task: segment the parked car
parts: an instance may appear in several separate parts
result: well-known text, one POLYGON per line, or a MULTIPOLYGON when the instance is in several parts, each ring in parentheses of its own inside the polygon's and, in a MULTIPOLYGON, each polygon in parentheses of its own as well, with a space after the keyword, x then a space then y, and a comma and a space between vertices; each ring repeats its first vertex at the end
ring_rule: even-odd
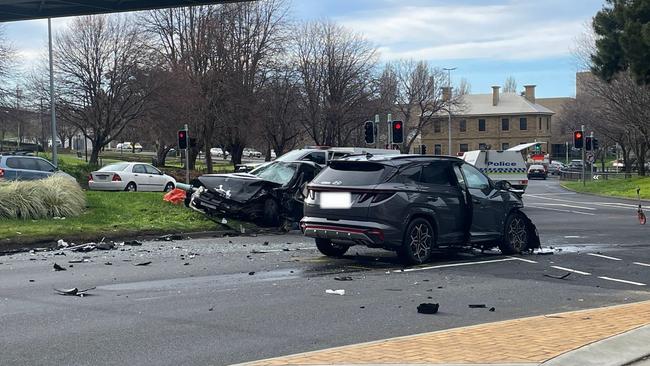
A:
POLYGON ((224 150, 220 148, 211 148, 210 151, 212 157, 221 157, 225 159, 230 155, 228 151, 227 152, 226 150, 224 155, 224 150))
POLYGON ((116 146, 116 150, 125 151, 132 151, 135 149, 136 152, 142 152, 143 150, 143 146, 139 143, 135 143, 135 145, 134 145, 130 142, 121 142, 123 143, 118 143, 116 146))
POLYGON ((175 188, 176 182, 174 178, 165 174, 151 165, 137 162, 121 162, 108 165, 98 170, 91 173, 88 178, 88 185, 90 190, 113 191, 162 191, 167 192, 175 188))
POLYGON ((18 154, 16 155, 0 155, 0 181, 21 180, 32 180, 43 179, 53 175, 60 175, 73 180, 75 178, 60 170, 47 160, 39 157, 24 155, 26 154, 18 154))
POLYGON ((541 178, 545 180, 546 179, 548 174, 545 167, 542 165, 536 164, 532 164, 534 165, 530 165, 528 169, 527 174, 528 179, 535 178, 541 178))
POLYGON ((302 191, 307 183, 312 180, 322 167, 312 162, 302 161, 295 162, 275 161, 257 168, 248 173, 218 174, 203 175, 193 182, 194 189, 187 193, 186 204, 211 216, 225 216, 253 221, 269 226, 279 226, 284 220, 299 221, 303 214, 303 195, 302 191))
POLYGON ((552 175, 559 175, 561 171, 561 170, 565 168, 564 164, 558 161, 553 161, 549 164, 548 169, 548 173, 552 175))
POLYGON ((253 158, 260 158, 262 157, 262 153, 254 149, 244 149, 242 155, 246 157, 253 158))
POLYGON ((398 255, 407 263, 418 264, 426 262, 434 256, 434 250, 444 247, 471 245, 483 248, 497 246, 506 254, 512 254, 539 247, 539 239, 535 226, 521 210, 523 200, 510 190, 511 186, 508 181, 494 182, 472 165, 454 157, 436 157, 417 155, 350 157, 331 162, 308 186, 304 204, 304 216, 300 224, 304 235, 315 238, 317 248, 324 254, 330 256, 341 256, 353 245, 357 244, 397 251, 398 255))

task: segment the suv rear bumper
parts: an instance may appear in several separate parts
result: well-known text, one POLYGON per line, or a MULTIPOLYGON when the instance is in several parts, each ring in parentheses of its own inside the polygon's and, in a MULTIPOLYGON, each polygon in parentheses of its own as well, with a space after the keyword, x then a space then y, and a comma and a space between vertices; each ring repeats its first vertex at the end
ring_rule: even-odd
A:
POLYGON ((391 226, 386 225, 374 222, 346 220, 328 220, 323 218, 311 217, 303 217, 300 223, 300 228, 304 235, 308 237, 329 239, 344 243, 364 245, 371 247, 390 247, 392 243, 397 243, 401 242, 401 231, 391 226))

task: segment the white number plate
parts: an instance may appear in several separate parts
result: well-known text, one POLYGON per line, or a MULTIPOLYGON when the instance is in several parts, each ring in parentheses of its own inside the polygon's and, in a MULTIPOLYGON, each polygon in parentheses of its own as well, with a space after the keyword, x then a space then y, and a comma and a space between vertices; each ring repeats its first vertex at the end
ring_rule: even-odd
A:
POLYGON ((352 203, 351 196, 351 192, 320 192, 320 207, 324 209, 347 209, 351 207, 352 203))

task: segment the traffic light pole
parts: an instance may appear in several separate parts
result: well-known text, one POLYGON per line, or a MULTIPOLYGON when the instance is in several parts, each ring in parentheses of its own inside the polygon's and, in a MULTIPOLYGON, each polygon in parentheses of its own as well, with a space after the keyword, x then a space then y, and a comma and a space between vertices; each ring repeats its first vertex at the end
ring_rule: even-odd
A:
POLYGON ((188 143, 185 149, 185 158, 186 178, 186 184, 190 184, 189 160, 189 129, 187 123, 186 125, 185 123, 184 128, 186 132, 186 138, 188 142, 188 143))
POLYGON ((375 116, 373 128, 374 138, 374 147, 377 148, 378 146, 379 140, 378 142, 379 136, 379 129, 380 117, 377 113, 375 116))
POLYGON ((387 137, 389 149, 392 149, 393 142, 392 135, 392 115, 389 113, 387 116, 387 122, 388 130, 387 137))
MULTIPOLYGON (((582 158, 582 179, 583 187, 586 186, 585 168, 585 154, 586 142, 584 136, 584 132, 583 133, 583 142, 581 150, 582 158)), ((584 126, 583 124, 581 127, 581 131, 584 131, 584 126)))

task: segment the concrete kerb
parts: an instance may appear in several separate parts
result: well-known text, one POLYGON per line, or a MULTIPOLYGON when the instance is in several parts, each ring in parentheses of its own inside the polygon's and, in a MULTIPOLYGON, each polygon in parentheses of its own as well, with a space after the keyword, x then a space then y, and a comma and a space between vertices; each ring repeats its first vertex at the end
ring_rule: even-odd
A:
POLYGON ((618 335, 613 336, 584 346, 561 355, 542 363, 543 366, 561 366, 570 365, 593 366, 623 366, 642 359, 650 354, 650 325, 645 325, 618 335))

